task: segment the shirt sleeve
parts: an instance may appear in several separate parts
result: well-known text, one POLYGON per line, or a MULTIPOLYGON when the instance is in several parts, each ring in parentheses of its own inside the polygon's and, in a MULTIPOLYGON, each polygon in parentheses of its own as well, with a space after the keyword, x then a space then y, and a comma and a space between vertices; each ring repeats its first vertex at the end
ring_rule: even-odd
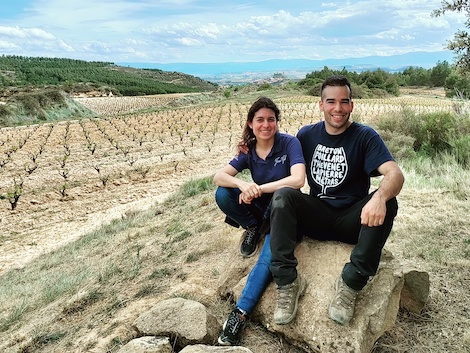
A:
POLYGON ((364 167, 367 174, 372 177, 379 176, 380 174, 377 169, 384 163, 390 161, 394 161, 394 159, 384 142, 378 133, 371 129, 371 135, 367 142, 366 150, 367 150, 364 167))
POLYGON ((238 155, 234 156, 234 158, 228 163, 232 166, 239 172, 241 172, 245 169, 249 168, 248 162, 248 158, 249 158, 248 154, 242 153, 240 152, 238 155))

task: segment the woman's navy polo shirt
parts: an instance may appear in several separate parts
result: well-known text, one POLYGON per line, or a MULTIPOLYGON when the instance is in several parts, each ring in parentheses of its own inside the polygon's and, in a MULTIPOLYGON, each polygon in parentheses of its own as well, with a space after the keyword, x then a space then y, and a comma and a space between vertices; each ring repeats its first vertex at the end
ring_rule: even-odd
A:
POLYGON ((256 184, 260 185, 279 180, 290 175, 290 167, 300 163, 305 164, 302 149, 299 140, 295 137, 291 135, 278 132, 275 135, 274 146, 264 161, 256 154, 255 147, 251 148, 247 154, 241 153, 233 158, 229 163, 239 172, 249 168, 253 180, 256 184))

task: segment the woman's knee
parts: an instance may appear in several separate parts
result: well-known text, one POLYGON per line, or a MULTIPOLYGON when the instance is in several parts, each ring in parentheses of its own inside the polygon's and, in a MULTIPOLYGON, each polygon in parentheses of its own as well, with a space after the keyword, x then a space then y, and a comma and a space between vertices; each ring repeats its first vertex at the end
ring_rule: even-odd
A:
POLYGON ((215 200, 217 204, 221 207, 226 204, 228 203, 232 203, 235 197, 234 190, 229 188, 219 186, 216 190, 215 195, 215 200))

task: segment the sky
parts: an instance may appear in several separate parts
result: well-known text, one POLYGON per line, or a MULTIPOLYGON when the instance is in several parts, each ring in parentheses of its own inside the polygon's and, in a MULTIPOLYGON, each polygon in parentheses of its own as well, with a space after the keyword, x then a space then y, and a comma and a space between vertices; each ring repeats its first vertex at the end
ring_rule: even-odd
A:
POLYGON ((387 56, 417 51, 444 51, 446 43, 458 29, 464 29, 465 15, 451 12, 436 18, 431 16, 432 11, 440 7, 441 0, 415 0, 311 1, 303 0, 269 1, 179 0, 169 1, 147 0, 83 0, 77 1, 55 0, 2 0, 0 6, 0 54, 40 57, 55 57, 107 62, 188 63, 256 62, 271 59, 310 59, 315 60, 365 57, 374 55, 387 56))

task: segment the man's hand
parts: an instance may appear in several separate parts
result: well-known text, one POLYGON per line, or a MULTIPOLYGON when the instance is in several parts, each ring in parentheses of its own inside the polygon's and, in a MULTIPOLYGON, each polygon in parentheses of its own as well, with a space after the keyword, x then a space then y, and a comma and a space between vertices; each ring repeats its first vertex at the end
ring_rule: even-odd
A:
POLYGON ((385 218, 386 212, 386 201, 375 195, 364 205, 361 214, 361 224, 371 227, 379 226, 383 224, 385 218))
POLYGON ((249 151, 249 149, 246 143, 242 141, 238 144, 238 153, 240 153, 247 154, 249 151))
POLYGON ((389 161, 382 164, 378 169, 379 173, 383 175, 383 178, 378 189, 371 198, 364 206, 361 213, 361 224, 366 225, 370 227, 383 225, 386 214, 386 202, 392 198, 397 196, 402 188, 404 181, 404 177, 402 172, 395 161, 389 161))

